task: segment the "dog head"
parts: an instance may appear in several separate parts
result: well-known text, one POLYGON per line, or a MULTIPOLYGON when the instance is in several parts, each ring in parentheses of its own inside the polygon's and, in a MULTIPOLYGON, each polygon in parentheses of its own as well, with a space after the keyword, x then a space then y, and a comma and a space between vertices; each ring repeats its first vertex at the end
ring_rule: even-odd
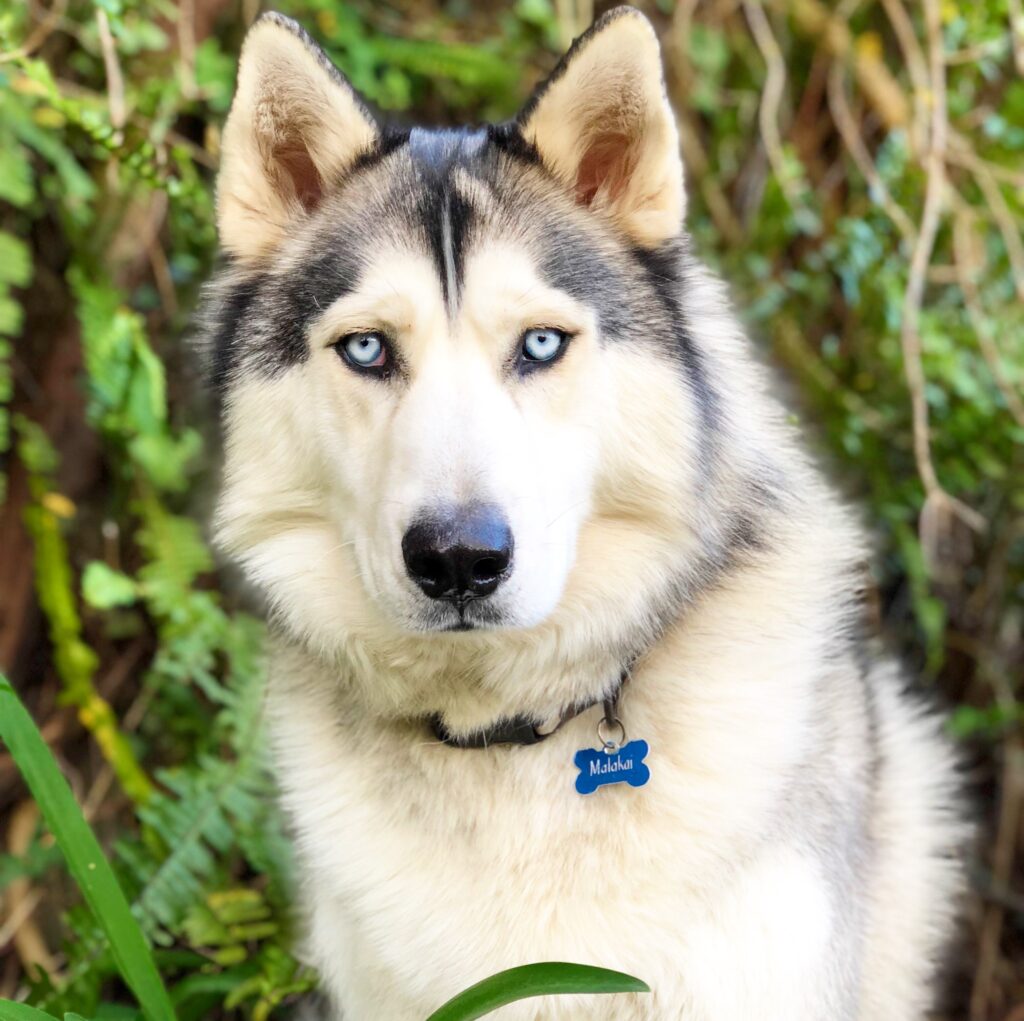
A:
POLYGON ((217 198, 220 236, 229 264, 212 286, 206 311, 214 377, 224 401, 227 473, 217 519, 220 542, 246 567, 288 626, 321 652, 388 647, 413 661, 433 642, 495 644, 495 635, 559 633, 564 657, 588 642, 613 646, 621 633, 652 625, 659 606, 697 566, 696 548, 708 546, 700 494, 710 478, 708 435, 717 400, 681 307, 684 194, 675 120, 666 98, 657 39, 646 19, 623 7, 602 18, 572 49, 512 123, 471 130, 383 131, 329 60, 295 24, 275 14, 259 19, 245 42, 234 103, 225 130, 217 198))

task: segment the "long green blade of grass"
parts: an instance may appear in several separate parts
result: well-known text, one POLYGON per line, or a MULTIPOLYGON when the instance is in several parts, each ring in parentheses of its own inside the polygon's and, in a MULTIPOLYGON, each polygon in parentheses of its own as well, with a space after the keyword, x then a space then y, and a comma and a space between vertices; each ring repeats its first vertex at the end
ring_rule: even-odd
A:
POLYGON ((57 1021, 53 1016, 38 1009, 25 1004, 6 1000, 0 1000, 0 1021, 57 1021))
POLYGON ((174 1021, 174 1012, 167 992, 156 969, 148 944, 108 863, 43 738, 7 680, 0 674, 0 737, 7 745, 65 858, 71 873, 90 908, 109 939, 113 955, 122 976, 137 998, 147 1021, 174 1021))
POLYGON ((522 999, 544 995, 585 994, 604 994, 628 992, 650 992, 649 987, 642 981, 626 974, 601 968, 577 964, 552 962, 527 965, 500 972, 470 987, 431 1014, 427 1021, 472 1021, 503 1006, 522 999))

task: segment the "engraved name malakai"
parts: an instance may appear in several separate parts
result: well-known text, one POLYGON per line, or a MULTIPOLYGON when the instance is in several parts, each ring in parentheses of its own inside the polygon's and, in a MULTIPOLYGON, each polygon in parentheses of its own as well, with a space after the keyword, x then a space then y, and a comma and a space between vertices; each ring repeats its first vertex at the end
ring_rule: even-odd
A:
POLYGON ((590 761, 589 776, 597 776, 620 771, 633 769, 633 762, 632 758, 622 761, 610 758, 603 761, 590 761))
POLYGON ((601 749, 581 749, 575 755, 574 762, 579 772, 575 782, 577 792, 584 795, 592 793, 602 786, 624 782, 634 787, 642 787, 650 778, 650 771, 644 760, 650 750, 647 741, 635 740, 612 752, 601 749))

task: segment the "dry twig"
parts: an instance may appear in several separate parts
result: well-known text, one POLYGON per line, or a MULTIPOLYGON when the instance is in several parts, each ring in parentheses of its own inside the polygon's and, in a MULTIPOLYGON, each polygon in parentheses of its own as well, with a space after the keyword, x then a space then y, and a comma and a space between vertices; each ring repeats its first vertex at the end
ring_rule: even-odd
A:
POLYGON ((1019 299, 1024 302, 1024 247, 1013 215, 1006 203, 999 185, 995 178, 987 166, 979 163, 974 169, 974 176, 985 197, 989 211, 996 222, 1004 241, 1011 267, 1016 291, 1019 299))
POLYGON ((594 6, 592 0, 556 0, 555 5, 557 20, 562 44, 565 48, 592 23, 594 14, 594 6))
POLYGON ((917 229, 903 208, 895 202, 880 175, 863 141, 847 101, 844 83, 844 68, 838 63, 834 63, 830 69, 828 80, 828 102, 836 126, 844 143, 868 184, 872 194, 896 225, 911 250, 917 241, 917 229))
POLYGON ((980 349, 1011 414, 1020 426, 1024 429, 1024 403, 1005 373, 999 349, 985 322, 975 271, 976 260, 971 257, 971 241, 972 215, 968 207, 964 206, 954 220, 953 238, 955 263, 960 289, 963 294, 969 319, 980 349))
POLYGON ((947 493, 939 482, 931 454, 929 416, 922 359, 920 317, 927 272, 941 220, 945 201, 945 157, 947 145, 947 120, 944 65, 939 0, 924 0, 931 81, 931 112, 928 144, 924 159, 926 186, 924 205, 917 242, 914 246, 902 310, 901 339, 905 374, 912 404, 914 452, 918 473, 924 486, 926 497, 920 520, 921 546, 932 563, 942 535, 947 531, 950 517, 957 517, 976 530, 983 529, 985 522, 981 515, 947 493))
MULTIPOLYGON (((24 968, 39 967, 52 977, 56 974, 57 965, 49 951, 39 927, 31 917, 42 898, 41 890, 33 887, 29 879, 20 877, 9 884, 6 899, 6 919, 0 929, 0 949, 12 941, 24 968)), ((22 802, 11 812, 7 835, 8 851, 14 855, 22 855, 28 850, 39 819, 39 811, 34 801, 28 800, 22 802)))
POLYGON ((186 98, 193 99, 198 93, 195 75, 195 0, 179 0, 176 23, 179 61, 179 71, 182 93, 186 98))
POLYGON ((1015 65, 1018 74, 1024 77, 1024 4, 1019 0, 1008 0, 1011 45, 1013 49, 1015 65))
POLYGON ((102 7, 96 9, 96 17, 107 82, 108 102, 112 127, 119 132, 123 129, 126 119, 126 108, 123 77, 117 55, 116 48, 106 13, 102 7))
POLYGON ((951 129, 950 134, 950 147, 947 155, 950 162, 960 165, 973 172, 984 171, 994 179, 1018 188, 1024 189, 1024 173, 1009 167, 986 160, 978 156, 968 139, 951 129))
POLYGON ((686 91, 692 79, 688 53, 688 43, 692 12, 698 0, 681 0, 675 10, 666 44, 666 54, 669 83, 673 96, 681 151, 687 172, 695 178, 713 221, 727 243, 734 247, 742 244, 744 232, 728 198, 718 183, 717 176, 711 172, 708 157, 700 141, 699 129, 693 117, 687 114, 686 91))
POLYGON ((786 83, 785 60, 760 0, 743 0, 743 9, 758 48, 766 64, 766 76, 759 109, 759 121, 762 142, 773 172, 791 207, 801 204, 801 200, 790 174, 786 170, 780 126, 780 110, 786 83))
POLYGON ((910 77, 915 97, 910 132, 910 147, 917 152, 923 151, 927 134, 927 117, 926 98, 930 93, 928 64, 918 38, 912 21, 901 0, 882 0, 882 6, 894 31, 910 77))
POLYGON ((899 83, 886 66, 878 53, 868 47, 857 47, 849 27, 818 0, 789 0, 784 4, 779 0, 773 1, 791 12, 796 30, 818 41, 833 58, 840 60, 851 60, 856 81, 884 125, 889 130, 905 126, 910 118, 910 107, 899 83))

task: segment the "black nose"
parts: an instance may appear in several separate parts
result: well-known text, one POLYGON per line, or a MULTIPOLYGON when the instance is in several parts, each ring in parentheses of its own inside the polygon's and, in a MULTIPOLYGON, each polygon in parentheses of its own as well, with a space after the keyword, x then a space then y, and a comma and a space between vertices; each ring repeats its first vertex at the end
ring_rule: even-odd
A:
POLYGON ((484 504, 469 504, 434 513, 413 523, 402 539, 403 556, 409 575, 426 595, 434 599, 446 599, 459 604, 474 598, 491 595, 509 574, 512 559, 513 539, 508 524, 499 508, 484 504))

